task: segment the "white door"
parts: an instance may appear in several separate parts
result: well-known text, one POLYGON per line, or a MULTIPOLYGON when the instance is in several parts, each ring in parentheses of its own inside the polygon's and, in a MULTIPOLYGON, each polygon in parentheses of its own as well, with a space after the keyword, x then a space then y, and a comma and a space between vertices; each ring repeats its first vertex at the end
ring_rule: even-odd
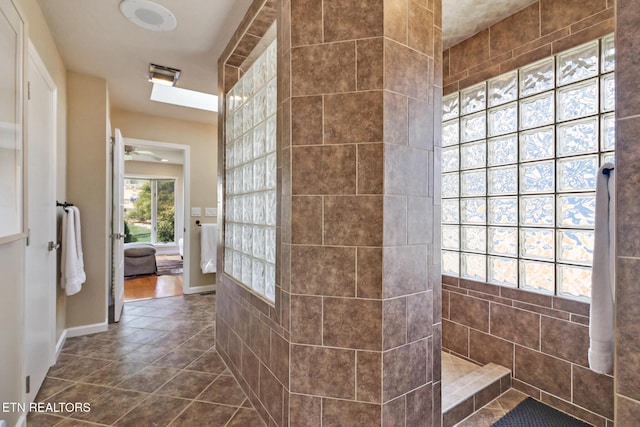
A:
POLYGON ((123 201, 124 179, 124 149, 123 138, 120 130, 116 128, 112 156, 113 161, 112 172, 112 212, 112 276, 112 284, 114 303, 114 321, 119 322, 124 303, 124 206, 123 201))
POLYGON ((28 378, 27 383, 26 398, 29 403, 33 400, 41 385, 50 366, 55 362, 56 252, 56 238, 55 161, 55 122, 56 88, 47 71, 31 43, 29 49, 28 72, 29 90, 27 105, 28 130, 27 139, 27 221, 29 232, 29 238, 26 251, 25 294, 25 373, 28 378))

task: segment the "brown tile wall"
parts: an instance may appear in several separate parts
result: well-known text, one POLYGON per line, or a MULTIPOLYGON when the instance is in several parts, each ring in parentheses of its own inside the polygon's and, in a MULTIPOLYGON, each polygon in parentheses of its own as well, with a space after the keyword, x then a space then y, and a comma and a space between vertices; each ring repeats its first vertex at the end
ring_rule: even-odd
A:
POLYGON ((617 252, 616 273, 616 394, 616 426, 623 427, 637 425, 640 415, 640 342, 640 297, 638 293, 638 276, 640 272, 640 246, 638 237, 640 233, 640 223, 636 216, 640 209, 638 199, 639 155, 637 134, 640 130, 640 33, 637 28, 640 17, 640 4, 634 0, 617 0, 616 73, 616 146, 617 156, 616 173, 617 223, 616 248, 617 252))
MULTIPOLYGON (((216 310, 216 344, 218 351, 247 394, 263 420, 269 425, 288 426, 289 386, 289 299, 277 280, 275 306, 266 302, 253 294, 225 274, 218 274, 216 310)), ((237 82, 242 73, 240 68, 274 21, 277 15, 275 0, 255 0, 249 9, 218 63, 220 100, 219 131, 219 200, 223 200, 224 176, 224 130, 225 93, 237 82)), ((224 249, 221 243, 218 248, 218 265, 222 272, 224 249)), ((303 210, 309 209, 313 201, 307 200, 298 207, 303 210)), ((277 228, 277 236, 282 234, 281 227, 277 228)), ((279 250, 277 255, 280 260, 283 255, 279 250)), ((311 239, 312 233, 305 232, 311 239)), ((280 262, 278 271, 282 271, 280 262)))
POLYGON ((589 314, 589 304, 513 289, 444 276, 443 303, 450 309, 443 313, 443 349, 481 364, 496 363, 511 369, 513 378, 513 387, 596 426, 605 427, 607 422, 613 421, 613 376, 593 373, 588 367, 587 353, 589 345, 588 327, 580 320, 589 314), (572 320, 572 316, 579 316, 580 321, 572 320))
POLYGON ((587 42, 614 31, 615 25, 615 2, 611 0, 539 0, 526 8, 495 24, 480 33, 445 50, 443 56, 443 75, 444 95, 454 92, 490 78, 583 43, 587 42))

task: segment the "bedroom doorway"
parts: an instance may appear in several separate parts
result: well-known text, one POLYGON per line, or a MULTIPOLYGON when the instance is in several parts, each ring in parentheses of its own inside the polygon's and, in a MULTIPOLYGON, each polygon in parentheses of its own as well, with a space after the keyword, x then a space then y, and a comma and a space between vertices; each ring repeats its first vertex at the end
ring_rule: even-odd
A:
POLYGON ((124 257, 125 261, 124 284, 125 302, 135 301, 181 295, 188 289, 189 277, 189 235, 187 226, 189 199, 189 147, 184 145, 125 138, 125 175, 123 190, 125 238, 124 257))

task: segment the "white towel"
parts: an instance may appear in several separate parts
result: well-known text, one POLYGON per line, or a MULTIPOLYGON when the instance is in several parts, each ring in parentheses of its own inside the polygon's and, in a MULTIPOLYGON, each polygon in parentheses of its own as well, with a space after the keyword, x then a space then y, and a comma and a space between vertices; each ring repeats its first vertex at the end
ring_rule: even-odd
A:
POLYGON ((212 273, 216 272, 217 241, 217 224, 202 224, 201 229, 201 260, 200 265, 203 274, 212 273))
POLYGON ((596 203, 594 243, 592 278, 592 290, 590 310, 590 346, 588 354, 590 368, 595 372, 603 374, 612 372, 614 355, 614 303, 615 281, 615 176, 612 163, 605 163, 598 172, 596 187, 596 203), (604 169, 610 169, 609 175, 604 173, 604 169))
POLYGON ((80 214, 78 208, 74 206, 66 207, 67 212, 62 224, 61 272, 61 286, 69 296, 78 293, 81 289, 82 284, 86 281, 86 275, 84 269, 83 255, 81 239, 81 233, 80 214))

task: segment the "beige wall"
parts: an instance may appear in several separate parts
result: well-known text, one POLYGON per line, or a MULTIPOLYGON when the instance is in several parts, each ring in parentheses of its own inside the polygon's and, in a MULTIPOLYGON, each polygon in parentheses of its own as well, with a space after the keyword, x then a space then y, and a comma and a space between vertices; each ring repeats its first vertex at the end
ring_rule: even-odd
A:
MULTIPOLYGON (((22 400, 23 384, 21 369, 24 357, 22 347, 24 331, 23 326, 23 311, 24 263, 25 239, 0 245, 0 269, 3 273, 0 290, 0 333, 0 402, 18 402, 22 400)), ((30 38, 53 79, 58 90, 57 127, 57 156, 56 197, 65 199, 66 178, 65 174, 66 156, 66 73, 65 68, 36 0, 14 0, 26 26, 26 37, 30 38)), ((56 328, 58 338, 65 328, 65 299, 63 293, 58 299, 58 312, 56 328)), ((10 425, 14 425, 21 414, 8 413, 1 416, 10 425)))
POLYGON ((125 138, 131 138, 187 145, 190 147, 190 206, 202 208, 203 217, 187 217, 186 227, 190 235, 190 252, 191 256, 190 269, 190 282, 192 287, 213 284, 215 279, 212 274, 202 275, 199 265, 200 243, 200 229, 194 224, 197 219, 204 223, 215 222, 215 217, 204 217, 204 207, 217 207, 217 196, 216 192, 217 178, 217 123, 207 124, 160 117, 114 109, 111 113, 111 121, 113 129, 119 128, 125 138))
POLYGON ((67 328, 96 324, 107 321, 107 287, 109 275, 109 195, 107 180, 109 146, 107 142, 108 99, 107 84, 105 79, 69 72, 67 76, 68 102, 67 189, 67 200, 79 207, 81 214, 83 251, 87 280, 79 293, 67 298, 67 328))

